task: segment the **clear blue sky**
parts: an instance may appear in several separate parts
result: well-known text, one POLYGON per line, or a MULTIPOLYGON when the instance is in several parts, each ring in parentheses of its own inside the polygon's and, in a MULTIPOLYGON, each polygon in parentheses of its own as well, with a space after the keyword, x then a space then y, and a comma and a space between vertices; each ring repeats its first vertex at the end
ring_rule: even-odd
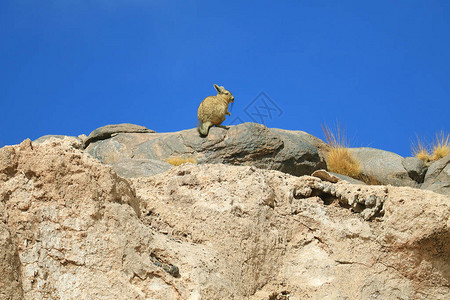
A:
POLYGON ((130 123, 142 125, 160 132, 176 131, 196 127, 196 109, 204 97, 214 94, 213 83, 223 85, 233 93, 235 100, 228 123, 255 120, 255 108, 268 116, 262 121, 269 127, 303 130, 323 139, 321 123, 332 125, 337 121, 346 127, 352 146, 369 146, 395 152, 403 156, 410 156, 410 146, 416 135, 432 138, 437 131, 450 129, 450 1, 247 1, 65 0, 42 1, 28 0, 1 0, 0 8, 0 146, 19 143, 26 138, 34 139, 47 134, 80 135, 107 124, 130 123), (263 90, 271 101, 261 97, 253 101, 263 90), (263 109, 264 100, 268 107, 279 111, 263 109))

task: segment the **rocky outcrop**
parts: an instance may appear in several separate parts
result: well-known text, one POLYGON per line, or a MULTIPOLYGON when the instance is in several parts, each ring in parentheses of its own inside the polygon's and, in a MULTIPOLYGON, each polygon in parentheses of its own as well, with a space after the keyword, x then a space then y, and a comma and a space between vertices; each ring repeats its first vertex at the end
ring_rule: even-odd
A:
POLYGON ((14 271, 20 272, 20 281, 23 288, 24 299, 54 299, 97 298, 121 299, 142 298, 142 294, 132 288, 133 284, 126 284, 136 276, 145 276, 136 264, 154 266, 147 255, 139 259, 143 251, 152 251, 146 248, 152 240, 151 234, 139 220, 140 210, 133 188, 110 168, 101 164, 90 156, 74 148, 66 140, 54 141, 40 145, 31 143, 28 139, 19 146, 0 148, 0 223, 6 224, 12 235, 11 241, 17 250, 20 261, 20 267, 14 271))
MULTIPOLYGON (((269 129, 263 125, 254 123, 245 123, 227 128, 212 128, 210 135, 206 138, 200 137, 196 129, 192 129, 169 133, 157 133, 140 125, 126 124, 108 125, 94 130, 87 138, 84 134, 77 137, 49 135, 36 139, 34 143, 42 144, 50 140, 61 139, 70 140, 74 148, 83 149, 102 162, 109 165, 122 177, 133 178, 152 175, 167 171, 172 166, 166 163, 167 159, 182 158, 202 164, 207 163, 221 163, 233 165, 251 165, 263 169, 278 170, 295 176, 310 175, 316 170, 326 169, 325 159, 330 147, 321 140, 305 132, 279 129, 275 128, 269 129)), ((369 184, 377 184, 401 186, 422 187, 439 193, 450 194, 449 188, 450 182, 445 170, 446 163, 434 164, 427 176, 427 183, 422 184, 428 168, 422 161, 414 157, 404 158, 394 153, 372 148, 350 148, 350 152, 362 163, 362 179, 369 184)), ((339 178, 355 184, 362 184, 361 181, 339 174, 332 174, 339 178)))
POLYGON ((264 169, 279 170, 294 175, 309 175, 315 170, 327 167, 318 146, 326 148, 326 144, 309 134, 299 131, 288 131, 277 129, 268 129, 264 125, 253 123, 245 123, 227 128, 211 128, 209 134, 205 139, 199 136, 197 129, 184 130, 179 132, 169 133, 116 133, 107 139, 90 142, 86 151, 105 164, 116 164, 122 160, 139 159, 147 159, 164 161, 168 158, 174 156, 189 156, 194 158, 197 163, 222 163, 234 165, 251 165, 264 169))
MULTIPOLYGON (((201 164, 208 163, 221 163, 233 165, 251 165, 263 169, 278 170, 295 176, 310 175, 316 170, 326 169, 325 157, 329 150, 329 146, 319 139, 305 132, 279 129, 275 128, 269 129, 263 125, 255 123, 245 123, 227 128, 212 128, 207 138, 200 137, 196 129, 192 129, 168 133, 158 133, 141 126, 130 124, 109 125, 96 129, 87 137, 74 138, 74 144, 84 143, 87 152, 102 162, 111 166, 122 176, 127 178, 153 175, 168 170, 171 166, 165 163, 167 159, 173 157, 186 157, 192 159, 201 164)), ((370 148, 350 148, 350 153, 362 163, 362 177, 372 184, 419 187, 423 184, 427 166, 420 160, 413 157, 404 158, 394 153, 382 150, 370 148)), ((441 183, 433 184, 434 179, 429 180, 423 187, 441 193, 448 193, 445 186, 449 181, 444 178, 441 183)), ((334 174, 343 180, 358 184, 362 182, 342 175, 334 174)), ((63 136, 45 136, 35 141, 41 143, 51 138, 68 138, 63 136)))
POLYGON ((424 182, 421 188, 434 191, 443 194, 450 195, 450 155, 449 155, 436 161, 431 164, 428 169, 426 173, 424 182))
POLYGON ((418 186, 417 182, 412 179, 403 164, 404 158, 397 154, 382 150, 371 148, 361 147, 363 148, 349 148, 350 153, 361 163, 361 174, 366 177, 370 177, 379 183, 384 185, 407 186, 413 187, 418 186))
POLYGON ((415 299, 446 299, 450 291, 450 197, 432 192, 405 187, 366 186, 340 181, 335 183, 308 176, 295 177, 278 171, 260 169, 253 166, 235 166, 220 164, 186 164, 156 175, 125 180, 117 175, 113 169, 73 146, 69 139, 52 139, 40 144, 25 141, 20 145, 3 147, 0 151, 0 255, 7 258, 1 266, 8 276, 0 276, 0 285, 11 288, 0 292, 15 299, 239 299, 415 299))

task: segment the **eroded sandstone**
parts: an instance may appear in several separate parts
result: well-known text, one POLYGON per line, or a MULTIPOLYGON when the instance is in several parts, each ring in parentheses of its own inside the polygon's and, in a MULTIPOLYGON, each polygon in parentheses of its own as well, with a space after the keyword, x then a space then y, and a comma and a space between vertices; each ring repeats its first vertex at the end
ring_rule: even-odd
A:
POLYGON ((0 283, 12 289, 1 294, 6 300, 9 294, 20 299, 319 299, 327 297, 333 299, 445 299, 450 292, 449 236, 450 198, 433 192, 404 187, 358 185, 342 181, 335 183, 308 176, 298 177, 272 170, 264 170, 251 166, 232 166, 220 164, 186 164, 153 176, 128 179, 121 178, 113 170, 76 147, 70 139, 47 139, 39 145, 26 140, 20 145, 0 148, 0 249, 2 257, 7 257, 5 268, 7 274, 0 283))

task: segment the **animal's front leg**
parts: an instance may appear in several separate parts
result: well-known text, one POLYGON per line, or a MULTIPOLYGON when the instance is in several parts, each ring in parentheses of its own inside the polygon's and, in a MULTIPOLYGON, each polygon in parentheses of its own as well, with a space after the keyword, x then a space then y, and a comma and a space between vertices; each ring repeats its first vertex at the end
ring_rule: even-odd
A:
POLYGON ((226 114, 227 115, 231 116, 231 113, 227 111, 226 114))

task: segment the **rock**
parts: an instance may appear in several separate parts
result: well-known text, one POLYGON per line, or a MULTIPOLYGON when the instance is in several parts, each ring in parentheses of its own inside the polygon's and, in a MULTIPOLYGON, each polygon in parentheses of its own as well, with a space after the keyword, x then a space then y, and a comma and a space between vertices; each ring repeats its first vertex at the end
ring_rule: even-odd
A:
POLYGON ((206 138, 200 137, 196 128, 173 133, 156 133, 150 134, 120 133, 108 139, 91 143, 85 150, 103 163, 114 164, 125 159, 151 159, 164 161, 171 156, 191 156, 199 163, 224 163, 234 165, 252 165, 259 168, 279 170, 296 176, 310 174, 315 170, 326 167, 323 157, 312 143, 319 144, 318 140, 303 132, 292 132, 276 129, 271 130, 263 125, 255 123, 246 123, 231 127, 228 129, 213 127, 206 138))
POLYGON ((91 143, 100 140, 107 139, 116 134, 123 133, 154 133, 155 131, 149 129, 143 126, 132 124, 125 123, 119 124, 108 125, 98 128, 90 133, 85 142, 85 148, 91 143))
POLYGON ((364 185, 367 184, 361 181, 348 176, 331 172, 328 172, 331 174, 337 177, 341 180, 344 180, 350 183, 355 184, 360 184, 364 185))
POLYGON ((44 135, 33 141, 33 143, 37 143, 39 144, 44 142, 50 139, 64 139, 70 136, 62 135, 44 135))
MULTIPOLYGON (((144 299, 143 293, 134 289, 133 281, 146 280, 148 274, 154 274, 147 279, 148 284, 157 284, 161 280, 146 253, 153 251, 148 246, 152 245, 158 247, 153 241, 151 234, 139 220, 140 210, 138 200, 128 182, 120 178, 107 166, 103 165, 89 155, 62 142, 31 145, 26 141, 20 145, 0 149, 0 164, 10 163, 9 172, 0 174, 0 192, 1 200, 0 219, 16 237, 12 240, 20 258, 20 267, 15 267, 14 272, 19 272, 24 295, 23 299, 60 299, 89 298, 126 299, 144 299), (27 212, 19 209, 20 204, 32 198, 32 203, 27 212)), ((14 262, 13 255, 9 256, 8 264, 14 262)), ((165 295, 169 299, 173 296, 169 290, 165 295)), ((16 290, 17 294, 13 299, 20 298, 20 291, 16 290)), ((0 281, 4 280, 3 266, 0 281)))
POLYGON ((318 170, 314 172, 310 175, 319 178, 324 181, 327 181, 332 183, 336 183, 342 180, 346 181, 353 184, 357 184, 366 185, 366 183, 348 176, 331 172, 330 172, 323 170, 318 170))
POLYGON ((309 185, 310 189, 300 189, 295 191, 296 198, 306 198, 312 195, 316 195, 324 199, 336 198, 342 205, 350 207, 351 210, 360 214, 366 220, 372 219, 372 218, 383 214, 383 205, 387 198, 387 191, 385 187, 381 186, 360 186, 350 185, 344 181, 338 181, 339 184, 333 184, 327 180, 323 182, 312 181, 309 185))
POLYGON ((279 129, 271 129, 272 132, 279 135, 285 145, 278 155, 280 157, 279 162, 275 164, 277 167, 269 169, 278 170, 296 176, 309 175, 314 171, 318 169, 326 169, 326 165, 324 157, 318 149, 326 149, 326 144, 313 136, 301 131, 291 131, 279 129))
POLYGON ((407 172, 410 178, 417 182, 418 183, 423 183, 424 177, 427 170, 427 168, 425 164, 422 160, 415 157, 406 157, 402 162, 403 166, 407 172))
POLYGON ((39 144, 26 140, 22 144, 0 148, 0 253, 2 257, 0 283, 8 287, 0 292, 21 299, 222 299, 392 299, 445 299, 450 292, 449 276, 450 262, 450 197, 429 191, 404 187, 355 185, 344 181, 333 183, 309 176, 298 177, 277 171, 260 169, 253 166, 234 166, 222 164, 185 164, 153 176, 125 179, 118 176, 111 168, 62 140, 39 144))
POLYGON ((83 144, 84 146, 88 138, 85 134, 82 134, 77 137, 83 142, 83 144))
POLYGON ((421 251, 428 257, 441 253, 447 262, 442 264, 442 274, 447 274, 450 270, 450 251, 450 197, 426 191, 404 187, 395 188, 393 187, 385 187, 388 195, 395 193, 395 197, 390 197, 389 201, 385 201, 384 206, 384 215, 383 225, 384 229, 378 239, 378 241, 396 248, 406 247, 408 250, 421 251), (423 247, 425 242, 431 241, 438 247, 427 253, 427 247, 423 247), (430 218, 435 221, 429 222, 430 218))
POLYGON ((8 299, 15 300, 24 299, 23 296, 22 282, 20 274, 20 268, 21 264, 17 250, 7 226, 0 221, 0 268, 1 272, 0 281, 0 299, 8 299))
POLYGON ((84 148, 84 144, 82 140, 80 138, 71 136, 59 135, 46 135, 41 137, 40 137, 32 142, 33 143, 37 144, 52 143, 58 143, 62 141, 66 143, 68 143, 73 147, 78 149, 82 149, 84 148))
POLYGON ((111 164, 111 166, 116 172, 119 176, 127 178, 144 177, 162 173, 168 170, 174 166, 166 162, 158 160, 146 159, 125 159, 118 162, 111 164))
POLYGON ((300 136, 303 140, 312 145, 319 151, 320 156, 324 159, 330 150, 330 146, 326 143, 320 139, 314 136, 303 131, 295 130, 287 130, 275 128, 271 128, 272 131, 279 133, 283 133, 294 134, 300 136))
MULTIPOLYGON (((210 278, 203 284, 211 287, 198 293, 206 298, 239 298, 260 299, 275 295, 290 295, 291 299, 315 298, 320 299, 327 297, 334 299, 345 298, 360 299, 377 297, 389 299, 393 296, 404 299, 426 294, 429 299, 444 298, 449 289, 447 284, 446 273, 450 265, 447 258, 449 252, 444 248, 435 252, 420 248, 431 232, 442 232, 434 237, 434 245, 446 245, 450 227, 448 221, 450 204, 445 196, 409 188, 352 185, 344 181, 334 184, 312 177, 294 177, 275 171, 269 171, 248 167, 236 167, 219 164, 212 165, 206 164, 175 167, 164 174, 131 180, 143 202, 143 221, 160 232, 174 233, 177 239, 207 244, 216 249, 218 277, 221 278, 220 297, 210 278), (428 201, 427 208, 435 207, 434 214, 427 209, 424 217, 415 218, 415 211, 423 206, 424 198, 428 201), (408 208, 398 207, 405 214, 412 213, 411 217, 393 215, 391 208, 403 205, 402 199, 408 199, 408 208), (402 242, 415 241, 406 248, 398 248, 400 239, 387 237, 403 237, 402 242), (341 208, 330 205, 329 198, 342 202, 341 208), (156 193, 165 196, 160 204, 152 197, 156 193), (370 219, 378 216, 377 222, 364 222, 361 217, 370 219), (342 210, 351 212, 344 207, 348 207, 355 213, 345 214, 342 210), (389 213, 385 215, 384 204, 390 208, 389 213), (421 261, 426 251, 429 255, 425 261, 421 261), (383 236, 383 247, 379 243, 379 236, 383 236), (420 273, 420 279, 413 276, 414 272, 420 273), (383 227, 385 222, 391 224, 389 228, 383 227), (421 227, 426 228, 425 232, 419 234, 421 227), (418 231, 414 237, 407 234, 418 231), (277 276, 273 272, 273 265, 277 270, 277 276), (189 224, 182 222, 188 218, 189 224), (404 222, 405 218, 412 222, 404 222)), ((212 253, 205 249, 204 261, 212 261, 206 257, 212 253)))
POLYGON ((447 156, 436 161, 431 164, 428 169, 425 176, 424 182, 420 188, 429 190, 446 195, 450 195, 450 155, 447 156))
POLYGON ((321 170, 317 170, 312 173, 311 176, 319 178, 324 181, 327 181, 332 183, 336 183, 340 181, 340 178, 322 169, 321 170))
POLYGON ((383 185, 408 186, 412 187, 417 186, 417 183, 410 178, 407 171, 403 165, 403 157, 394 153, 382 150, 371 148, 349 148, 350 153, 361 162, 361 173, 363 176, 372 177, 378 182, 383 185))

